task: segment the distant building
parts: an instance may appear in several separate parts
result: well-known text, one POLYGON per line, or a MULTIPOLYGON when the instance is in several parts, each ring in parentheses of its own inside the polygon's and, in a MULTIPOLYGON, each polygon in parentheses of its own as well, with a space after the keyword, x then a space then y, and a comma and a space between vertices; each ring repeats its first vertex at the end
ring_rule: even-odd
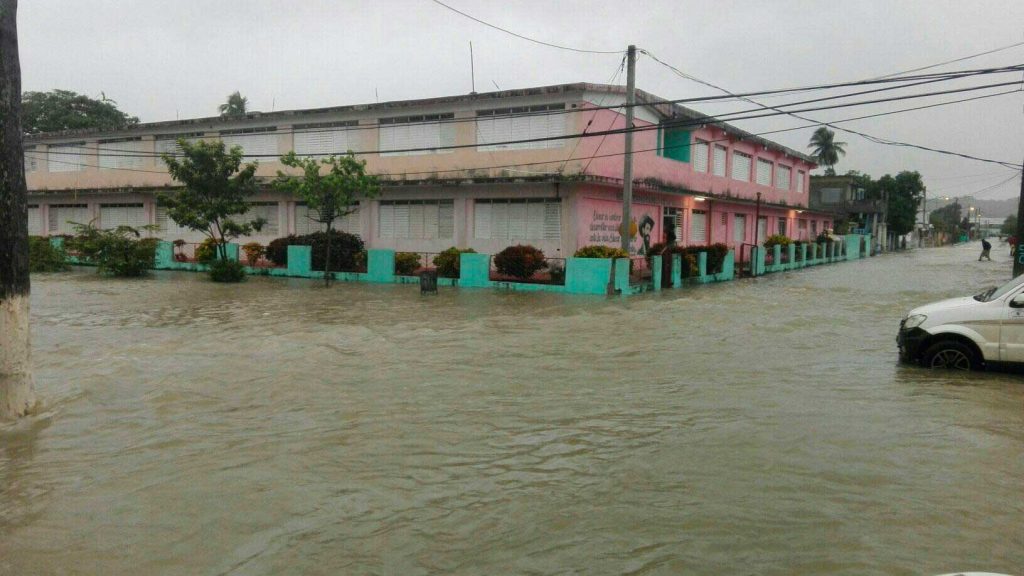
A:
POLYGON ((868 233, 874 233, 883 216, 882 201, 865 198, 865 190, 857 186, 856 177, 837 174, 836 176, 810 176, 809 206, 812 210, 833 213, 837 222, 848 222, 853 230, 868 233))
MULTIPOLYGON (((159 238, 198 241, 201 235, 178 227, 156 203, 156 192, 175 186, 158 154, 177 152, 176 140, 218 139, 243 148, 249 160, 259 160, 257 175, 266 185, 251 206, 250 216, 262 216, 270 222, 257 236, 239 240, 265 242, 281 236, 317 230, 299 199, 280 195, 268 183, 282 167, 277 158, 288 152, 322 156, 354 150, 385 183, 382 194, 338 222, 338 229, 359 234, 369 247, 434 253, 454 245, 492 254, 512 244, 530 243, 552 257, 571 255, 579 247, 591 244, 619 245, 624 138, 621 133, 582 138, 574 136, 624 127, 625 88, 621 86, 578 83, 508 91, 317 109, 248 114, 240 119, 215 117, 141 124, 117 131, 90 130, 34 135, 25 137, 30 233, 40 235, 70 233, 69 221, 98 221, 100 226, 157 224, 159 238)), ((633 254, 671 235, 681 244, 725 243, 735 248, 777 233, 804 240, 831 226, 832 215, 808 207, 809 174, 815 160, 801 153, 638 90, 634 143, 635 183, 632 213, 638 232, 631 243, 633 254)))

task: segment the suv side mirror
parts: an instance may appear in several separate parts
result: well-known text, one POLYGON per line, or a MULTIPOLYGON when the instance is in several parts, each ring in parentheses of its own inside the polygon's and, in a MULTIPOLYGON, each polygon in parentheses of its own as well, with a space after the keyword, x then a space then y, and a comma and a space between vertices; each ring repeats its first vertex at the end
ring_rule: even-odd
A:
POLYGON ((1011 308, 1024 308, 1024 293, 1021 293, 1012 298, 1009 304, 1011 308))

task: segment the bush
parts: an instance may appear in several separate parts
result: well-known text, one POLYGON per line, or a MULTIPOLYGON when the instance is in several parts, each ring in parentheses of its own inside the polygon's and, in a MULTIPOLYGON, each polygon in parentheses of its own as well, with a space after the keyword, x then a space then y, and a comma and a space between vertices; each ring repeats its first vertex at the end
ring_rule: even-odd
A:
POLYGON ((625 251, 620 248, 615 248, 603 245, 589 245, 578 249, 575 253, 573 257, 584 258, 628 258, 629 256, 625 251))
POLYGON ((461 250, 455 247, 450 247, 437 255, 432 261, 438 272, 438 277, 453 278, 460 278, 460 254, 465 253, 477 253, 472 249, 467 249, 461 250))
POLYGON ((242 282, 246 276, 243 264, 233 260, 225 260, 217 259, 209 264, 209 275, 211 280, 215 282, 232 283, 242 282))
POLYGON ((211 263, 218 258, 217 242, 213 238, 208 238, 195 248, 194 256, 197 262, 207 264, 211 263))
POLYGON ((724 261, 729 251, 729 247, 723 243, 716 243, 707 247, 708 256, 707 257, 707 268, 709 273, 719 273, 723 270, 724 261))
POLYGON ((29 239, 29 260, 30 272, 34 273, 41 272, 56 272, 66 270, 68 267, 66 263, 66 254, 62 247, 57 247, 53 246, 48 238, 32 236, 29 239))
POLYGON ((266 253, 266 248, 256 242, 251 242, 242 246, 242 249, 245 254, 247 262, 250 267, 255 267, 258 262, 266 253))
POLYGON ((294 235, 288 235, 290 236, 275 239, 268 244, 266 248, 266 257, 277 266, 287 266, 287 247, 292 244, 298 244, 293 240, 298 237, 294 235))
POLYGON ((421 266, 421 257, 419 253, 403 252, 398 252, 395 256, 395 273, 399 275, 413 275, 421 266))
MULTIPOLYGON (((302 236, 292 235, 276 239, 269 243, 266 252, 266 257, 279 266, 287 266, 287 247, 291 245, 303 245, 312 247, 312 264, 313 270, 324 271, 325 267, 328 241, 327 232, 318 232, 302 236)), ((359 265, 359 253, 364 251, 364 244, 358 235, 332 230, 330 239, 332 271, 347 271, 365 268, 365 257, 359 265)))
POLYGON ((155 238, 141 238, 140 229, 127 226, 120 226, 114 229, 104 230, 99 229, 91 224, 77 224, 78 235, 67 241, 68 248, 77 252, 83 262, 96 265, 99 273, 122 277, 135 277, 145 275, 154 265, 156 249, 159 240, 155 238))
POLYGON ((508 247, 494 256, 494 263, 498 272, 502 274, 525 280, 530 278, 538 271, 546 267, 547 263, 542 251, 530 245, 518 245, 508 247))
POLYGON ((764 248, 770 248, 776 245, 779 245, 785 247, 792 243, 792 241, 789 237, 779 234, 775 234, 777 235, 772 235, 767 238, 764 243, 764 248))

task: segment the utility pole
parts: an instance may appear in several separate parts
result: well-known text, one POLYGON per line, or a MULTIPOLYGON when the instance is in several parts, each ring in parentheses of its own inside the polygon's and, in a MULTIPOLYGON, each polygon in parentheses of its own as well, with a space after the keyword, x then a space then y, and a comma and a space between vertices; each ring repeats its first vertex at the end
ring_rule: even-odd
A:
POLYGON ((1020 240, 1024 235, 1024 208, 1024 164, 1022 164, 1021 186, 1018 206, 1017 219, 1016 240, 1018 248, 1014 251, 1013 276, 1016 277, 1024 272, 1024 259, 1022 261, 1019 246, 1020 240))
POLYGON ((628 254, 630 253, 631 235, 631 212, 633 177, 633 135, 632 130, 634 122, 636 49, 634 45, 629 45, 627 52, 627 66, 626 121, 624 139, 623 204, 621 230, 621 248, 628 254))
POLYGON ((923 247, 924 243, 924 235, 928 229, 927 204, 927 191, 926 186, 923 190, 922 215, 922 225, 921 230, 919 236, 919 247, 923 247))

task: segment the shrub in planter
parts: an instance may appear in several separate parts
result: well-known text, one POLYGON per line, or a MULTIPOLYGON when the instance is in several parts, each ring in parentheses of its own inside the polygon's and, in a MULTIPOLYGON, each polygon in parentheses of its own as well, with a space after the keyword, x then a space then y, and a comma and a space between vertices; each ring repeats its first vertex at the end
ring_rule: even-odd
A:
POLYGON ((239 262, 232 260, 225 260, 217 259, 209 264, 209 275, 211 280, 215 282, 232 283, 242 282, 246 276, 244 266, 239 262))
POLYGON ((258 262, 266 253, 266 248, 257 242, 251 242, 242 246, 242 249, 245 254, 246 260, 250 267, 255 267, 258 262))
POLYGON ((206 238, 201 244, 196 247, 194 256, 197 262, 207 264, 212 262, 219 257, 218 256, 217 242, 210 238, 206 238))
POLYGON ((31 236, 29 238, 29 262, 30 272, 56 272, 66 270, 68 267, 66 263, 66 254, 63 248, 54 247, 48 238, 31 236))
POLYGON ((419 253, 401 252, 397 252, 395 256, 395 273, 399 275, 411 275, 415 273, 415 271, 421 267, 421 257, 419 253))
POLYGON ((159 240, 155 238, 141 238, 140 230, 152 229, 152 227, 143 227, 139 229, 128 226, 119 226, 115 229, 101 230, 89 223, 76 225, 78 235, 67 241, 68 248, 77 252, 82 260, 97 266, 97 272, 122 277, 135 277, 145 275, 154 265, 156 249, 159 240))
POLYGON ((288 251, 287 249, 290 244, 295 244, 294 239, 297 238, 294 234, 289 236, 276 239, 270 242, 266 248, 266 257, 277 266, 287 266, 287 257, 288 251))
POLYGON ((538 271, 547 266, 546 259, 542 251, 530 245, 517 245, 508 247, 494 256, 494 264, 499 273, 521 279, 529 279, 538 271))
POLYGON ((615 248, 603 245, 590 245, 579 248, 575 253, 573 257, 584 258, 628 258, 629 256, 625 251, 620 248, 615 248))
MULTIPOLYGON (((358 235, 332 230, 330 238, 331 264, 331 271, 348 271, 362 269, 356 265, 358 254, 364 250, 364 243, 358 235)), ((296 244, 312 246, 312 266, 314 270, 326 270, 328 237, 326 232, 317 232, 307 235, 296 237, 296 244)))
POLYGON ((723 243, 716 243, 707 247, 707 269, 709 273, 716 274, 722 271, 725 259, 729 251, 729 249, 727 245, 723 243))
POLYGON ((433 258, 433 263, 437 270, 439 277, 452 278, 460 278, 460 255, 463 253, 477 253, 472 249, 459 249, 455 247, 451 247, 443 251, 433 258))
POLYGON ((768 237, 764 243, 764 248, 770 248, 776 245, 780 245, 784 247, 789 245, 792 241, 790 238, 784 235, 777 234, 768 237))

